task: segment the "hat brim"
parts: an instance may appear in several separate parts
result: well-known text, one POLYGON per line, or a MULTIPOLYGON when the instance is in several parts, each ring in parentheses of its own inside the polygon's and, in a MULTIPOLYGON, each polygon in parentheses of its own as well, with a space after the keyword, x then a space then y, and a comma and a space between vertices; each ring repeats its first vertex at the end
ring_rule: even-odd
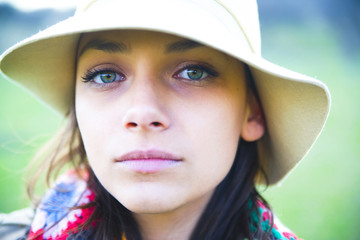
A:
POLYGON ((148 13, 148 21, 125 15, 126 21, 118 17, 111 17, 105 21, 96 21, 85 16, 75 16, 57 24, 23 41, 6 51, 0 58, 0 67, 3 73, 10 79, 23 86, 40 99, 63 115, 67 114, 74 101, 74 87, 77 45, 81 33, 119 29, 149 30, 171 34, 194 40, 223 52, 249 65, 254 79, 265 115, 267 126, 267 133, 259 142, 259 156, 268 178, 268 184, 275 184, 285 177, 307 153, 320 133, 328 116, 330 105, 330 97, 327 87, 319 81, 301 74, 288 70, 271 63, 249 50, 248 44, 244 35, 234 33, 224 22, 204 12, 201 21, 189 18, 181 20, 181 25, 173 26, 170 21, 164 24, 164 19, 173 18, 172 13, 159 11, 162 17, 152 18, 148 13), (210 26, 211 29, 216 27, 216 31, 210 31, 202 26, 210 26))

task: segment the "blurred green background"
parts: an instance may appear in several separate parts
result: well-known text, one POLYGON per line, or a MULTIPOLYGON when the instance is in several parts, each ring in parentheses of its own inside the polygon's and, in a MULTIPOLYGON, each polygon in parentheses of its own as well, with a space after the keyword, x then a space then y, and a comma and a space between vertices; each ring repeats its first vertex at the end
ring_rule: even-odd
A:
MULTIPOLYGON (((259 5, 264 57, 278 64, 320 79, 327 84, 332 94, 332 108, 326 127, 310 153, 281 186, 271 187, 264 191, 264 196, 268 200, 283 223, 304 239, 359 239, 360 233, 360 150, 360 19, 360 3, 356 0, 316 0, 291 1, 281 0, 259 0, 259 5)), ((56 130, 62 119, 23 90, 0 77, 0 212, 8 212, 30 205, 25 193, 25 167, 36 151, 56 130)), ((47 10, 32 12, 20 12, 6 5, 0 5, 0 47, 1 53, 18 41, 52 24, 73 14, 74 10, 58 12, 47 10)))

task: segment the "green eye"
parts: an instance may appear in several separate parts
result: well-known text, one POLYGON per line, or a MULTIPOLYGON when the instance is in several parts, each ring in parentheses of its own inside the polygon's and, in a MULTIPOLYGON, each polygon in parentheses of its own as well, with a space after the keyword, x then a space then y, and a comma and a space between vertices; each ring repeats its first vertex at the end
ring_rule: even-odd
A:
POLYGON ((126 76, 123 74, 110 69, 105 69, 101 70, 88 70, 85 76, 81 78, 85 81, 83 82, 90 82, 98 84, 106 84, 114 82, 121 82, 126 80, 126 76))
POLYGON ((111 83, 115 81, 123 81, 125 78, 126 77, 113 71, 105 70, 103 71, 98 72, 93 76, 95 77, 91 77, 95 83, 103 84, 104 83, 111 83))
POLYGON ((203 79, 209 76, 209 72, 207 70, 200 66, 189 66, 184 69, 177 74, 177 77, 184 79, 198 81, 203 79))
POLYGON ((93 79, 96 83, 98 79, 96 78, 100 78, 101 82, 104 83, 109 83, 115 81, 116 77, 116 73, 112 72, 105 72, 101 73, 93 79))
POLYGON ((197 80, 201 79, 205 75, 206 78, 207 74, 204 70, 197 68, 190 68, 186 70, 186 73, 188 77, 192 80, 197 80))

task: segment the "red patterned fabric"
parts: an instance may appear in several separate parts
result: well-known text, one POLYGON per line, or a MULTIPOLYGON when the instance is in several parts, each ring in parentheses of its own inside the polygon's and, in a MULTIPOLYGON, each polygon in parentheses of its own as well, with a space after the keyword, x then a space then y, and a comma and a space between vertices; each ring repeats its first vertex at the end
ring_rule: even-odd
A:
MULTIPOLYGON (((88 235, 84 234, 87 230, 82 232, 81 236, 77 235, 79 226, 86 222, 94 211, 94 207, 86 208, 75 208, 91 202, 95 199, 95 195, 92 190, 87 187, 87 183, 85 179, 80 179, 76 173, 70 171, 59 178, 56 182, 55 187, 49 190, 38 207, 30 230, 29 239, 40 240, 85 240, 91 238, 91 229, 88 229, 88 235)), ((260 217, 255 210, 251 215, 252 231, 256 231, 258 225, 260 224, 264 231, 269 231, 271 222, 271 212, 261 201, 257 201, 256 204, 260 217)), ((274 216, 274 223, 271 232, 273 239, 280 240, 301 240, 282 225, 280 221, 274 216)), ((96 222, 93 222, 91 227, 96 228, 96 222)))
MULTIPOLYGON (((275 215, 274 218, 274 222, 272 230, 271 228, 271 233, 274 239, 277 240, 303 240, 299 238, 282 224, 279 219, 277 219, 275 215)), ((260 224, 264 231, 267 231, 270 227, 271 216, 271 212, 261 201, 257 201, 256 206, 257 206, 261 216, 260 215, 261 221, 259 221, 256 216, 255 218, 253 215, 253 220, 256 224, 260 224)))
MULTIPOLYGON (((70 172, 60 177, 56 182, 55 187, 49 190, 38 207, 30 230, 29 239, 44 240, 66 240, 70 236, 77 232, 77 227, 84 223, 90 217, 94 210, 94 207, 82 209, 73 209, 74 206, 80 206, 92 202, 95 198, 95 194, 88 188, 85 180, 79 178, 75 172, 70 172)), ((92 224, 95 228, 95 223, 92 224)))

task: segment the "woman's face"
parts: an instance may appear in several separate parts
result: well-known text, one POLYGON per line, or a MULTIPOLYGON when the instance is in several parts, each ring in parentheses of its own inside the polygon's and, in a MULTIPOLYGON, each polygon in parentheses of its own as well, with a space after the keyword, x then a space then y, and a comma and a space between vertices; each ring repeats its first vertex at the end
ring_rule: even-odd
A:
POLYGON ((229 171, 233 163, 239 139, 249 117, 249 107, 243 68, 238 61, 218 51, 180 37, 159 33, 143 31, 113 31, 87 34, 80 41, 76 80, 76 112, 79 126, 90 165, 101 183, 116 199, 132 212, 141 214, 166 213, 195 206, 202 206, 207 203, 216 186, 222 181, 229 171))

